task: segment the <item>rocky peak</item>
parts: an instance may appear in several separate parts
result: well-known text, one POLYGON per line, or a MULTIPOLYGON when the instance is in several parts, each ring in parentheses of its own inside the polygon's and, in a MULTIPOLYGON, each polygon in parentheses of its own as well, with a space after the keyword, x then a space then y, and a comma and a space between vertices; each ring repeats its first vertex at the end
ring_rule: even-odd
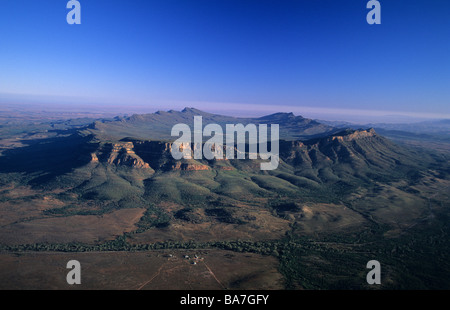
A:
POLYGON ((352 130, 350 129, 343 131, 331 136, 330 139, 333 140, 345 141, 349 141, 366 138, 375 136, 376 134, 375 130, 372 128, 366 130, 362 129, 358 130, 352 130))

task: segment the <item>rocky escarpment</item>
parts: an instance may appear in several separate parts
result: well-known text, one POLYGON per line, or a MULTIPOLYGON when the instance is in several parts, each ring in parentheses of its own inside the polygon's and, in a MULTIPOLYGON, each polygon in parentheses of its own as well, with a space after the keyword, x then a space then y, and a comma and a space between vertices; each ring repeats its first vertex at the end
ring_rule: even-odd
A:
MULTIPOLYGON (((398 147, 389 140, 377 134, 372 128, 368 130, 345 130, 329 136, 305 141, 288 141, 280 140, 280 160, 295 168, 303 171, 314 170, 319 171, 324 169, 333 170, 336 165, 343 164, 353 169, 369 169, 374 167, 381 169, 393 169, 399 162, 399 157, 407 159, 406 154, 402 153, 398 147)), ((202 160, 187 159, 175 160, 171 153, 173 144, 171 142, 124 139, 124 141, 113 143, 105 143, 100 146, 97 151, 91 154, 91 162, 101 162, 112 165, 121 166, 126 166, 138 169, 149 169, 166 171, 171 170, 196 171, 215 169, 225 170, 242 169, 258 169, 259 165, 251 161, 221 159, 217 160, 202 160)))
POLYGON ((171 169, 174 170, 194 171, 206 170, 210 170, 211 168, 207 165, 202 164, 177 161, 173 166, 172 164, 171 169))
POLYGON ((194 160, 176 160, 171 156, 172 143, 157 141, 122 141, 113 143, 104 143, 99 145, 98 149, 90 154, 90 162, 95 163, 99 162, 116 166, 124 166, 139 169, 170 170, 184 170, 188 171, 209 170, 209 166, 198 162, 194 160))
POLYGON ((99 149, 95 152, 91 153, 91 162, 103 162, 111 165, 120 166, 125 166, 134 168, 145 169, 149 169, 150 167, 148 163, 147 163, 135 153, 133 143, 129 142, 119 142, 115 143, 105 143, 99 147, 99 149))

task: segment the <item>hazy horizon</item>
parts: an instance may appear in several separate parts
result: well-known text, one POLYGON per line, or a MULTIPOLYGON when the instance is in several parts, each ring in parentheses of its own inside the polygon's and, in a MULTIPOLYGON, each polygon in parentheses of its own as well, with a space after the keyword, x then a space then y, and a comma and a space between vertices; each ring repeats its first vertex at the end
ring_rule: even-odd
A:
POLYGON ((250 117, 255 118, 264 116, 275 113, 292 113, 297 116, 301 116, 306 118, 326 121, 345 122, 356 124, 385 123, 406 124, 430 121, 448 120, 450 116, 440 115, 417 115, 400 112, 395 113, 391 111, 381 111, 337 109, 327 109, 304 106, 288 106, 282 105, 276 106, 254 105, 242 105, 230 103, 226 103, 218 106, 211 105, 209 108, 193 102, 176 102, 169 105, 131 105, 83 104, 63 103, 65 104, 38 102, 40 103, 23 103, 11 102, 7 104, 0 103, 0 112, 6 112, 10 110, 23 113, 32 112, 38 113, 42 112, 65 113, 79 113, 96 115, 99 117, 107 117, 140 114, 154 113, 158 111, 166 111, 173 110, 180 111, 187 107, 194 108, 205 112, 236 117, 250 117))
POLYGON ((66 1, 33 2, 18 0, 4 2, 0 14, 0 33, 2 40, 0 47, 0 105, 19 103, 35 105, 58 105, 63 110, 74 104, 88 106, 105 106, 110 110, 126 109, 151 113, 157 110, 181 109, 185 106, 193 106, 204 111, 235 115, 259 116, 277 112, 289 112, 306 117, 340 121, 367 122, 416 120, 450 118, 450 47, 449 2, 439 0, 432 3, 418 0, 381 3, 382 22, 380 26, 366 24, 367 2, 355 3, 328 0, 316 1, 212 1, 139 1, 133 2, 109 1, 107 5, 98 1, 81 1, 81 25, 69 25, 66 21, 66 1))

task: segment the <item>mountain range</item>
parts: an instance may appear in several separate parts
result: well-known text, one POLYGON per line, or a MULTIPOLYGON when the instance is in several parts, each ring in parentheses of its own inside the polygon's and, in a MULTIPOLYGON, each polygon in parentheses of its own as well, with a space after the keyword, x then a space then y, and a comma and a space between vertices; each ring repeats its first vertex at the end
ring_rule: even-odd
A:
POLYGON ((112 121, 97 121, 93 123, 87 131, 97 136, 101 139, 119 140, 125 138, 130 138, 148 140, 169 141, 175 139, 171 135, 171 129, 176 124, 186 124, 193 128, 194 116, 201 116, 205 125, 210 123, 219 125, 224 128, 226 124, 253 124, 257 125, 262 124, 283 124, 280 127, 280 137, 283 139, 305 139, 329 134, 337 130, 335 128, 301 116, 296 116, 292 113, 278 113, 258 118, 241 118, 207 113, 194 108, 185 108, 181 112, 172 110, 168 111, 159 111, 155 113, 147 114, 137 114, 127 117, 117 117, 112 121))
MULTIPOLYGON (((347 179, 369 180, 374 175, 391 175, 394 168, 397 172, 424 168, 422 164, 416 160, 417 156, 427 156, 410 149, 405 149, 376 133, 374 129, 346 129, 333 127, 289 113, 278 113, 259 118, 240 118, 211 114, 192 108, 186 108, 180 112, 171 110, 167 112, 160 111, 152 114, 135 115, 95 121, 79 128, 63 130, 55 130, 59 136, 46 139, 37 139, 25 147, 4 151, 0 165, 4 172, 31 172, 40 175, 29 182, 42 186, 48 184, 42 180, 50 181, 54 178, 67 178, 67 174, 87 165, 95 165, 104 167, 145 169, 146 173, 167 172, 174 170, 245 170, 257 174, 258 160, 174 160, 171 154, 172 143, 177 138, 170 135, 172 126, 182 123, 193 127, 194 116, 202 116, 204 125, 211 123, 218 124, 224 128, 226 124, 280 124, 280 157, 281 163, 279 171, 305 178, 310 182, 327 183, 342 179, 343 175, 347 179)), ((426 163, 433 161, 429 154, 426 163)))

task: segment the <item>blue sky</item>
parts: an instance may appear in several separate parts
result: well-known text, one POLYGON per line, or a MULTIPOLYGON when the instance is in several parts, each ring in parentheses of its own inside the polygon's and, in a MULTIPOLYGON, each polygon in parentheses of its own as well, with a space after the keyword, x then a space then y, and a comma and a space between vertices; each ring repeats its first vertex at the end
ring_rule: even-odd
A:
POLYGON ((367 25, 367 0, 277 0, 135 0, 131 1, 81 0, 81 25, 67 25, 66 0, 2 0, 0 8, 0 104, 15 102, 60 104, 62 109, 69 104, 103 105, 110 109, 139 109, 149 111, 194 106, 202 110, 264 114, 277 111, 289 111, 306 116, 323 113, 344 120, 346 116, 395 115, 450 117, 450 1, 444 0, 381 0, 381 25, 367 25))

